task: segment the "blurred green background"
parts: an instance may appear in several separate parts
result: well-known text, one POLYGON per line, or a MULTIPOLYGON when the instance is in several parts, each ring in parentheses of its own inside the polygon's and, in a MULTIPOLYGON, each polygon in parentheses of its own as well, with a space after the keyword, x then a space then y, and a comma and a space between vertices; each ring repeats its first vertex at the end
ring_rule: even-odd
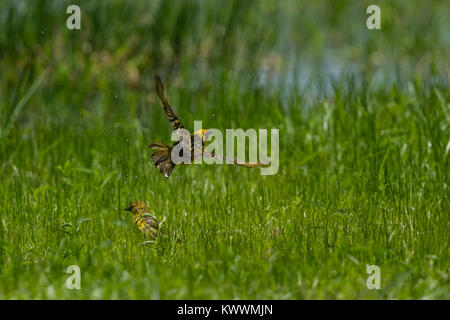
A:
POLYGON ((137 1, 33 1, 13 0, 0 2, 0 299, 114 298, 287 298, 449 298, 449 219, 448 164, 450 146, 449 113, 450 2, 446 1, 137 1), (153 91, 153 74, 163 77, 167 96, 185 126, 192 129, 194 120, 203 120, 203 128, 280 128, 280 172, 274 176, 260 177, 259 171, 227 166, 178 167, 167 181, 149 164, 149 142, 169 142, 171 128, 153 91), (167 216, 166 226, 156 244, 142 245, 145 238, 134 229, 130 216, 121 211, 132 200, 148 200, 157 217, 167 216), (72 263, 81 266, 82 290, 66 290, 64 270, 72 263), (367 290, 365 264, 381 265, 383 290, 367 290), (73 3, 81 7, 81 30, 66 29, 66 7, 73 3), (381 9, 381 30, 366 29, 366 7, 376 3, 381 9))

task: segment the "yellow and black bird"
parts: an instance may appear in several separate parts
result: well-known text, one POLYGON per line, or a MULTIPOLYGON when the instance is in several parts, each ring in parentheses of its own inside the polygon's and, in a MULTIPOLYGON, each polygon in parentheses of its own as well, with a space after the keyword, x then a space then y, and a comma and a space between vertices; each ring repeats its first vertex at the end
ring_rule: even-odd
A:
MULTIPOLYGON (((250 168, 254 168, 266 165, 265 163, 246 163, 238 162, 237 159, 229 159, 219 155, 217 155, 213 152, 206 154, 205 145, 208 139, 208 130, 201 129, 194 132, 190 137, 190 145, 187 149, 191 149, 191 161, 194 161, 197 157, 201 157, 205 154, 210 157, 222 160, 241 166, 250 168)), ((171 147, 165 144, 158 142, 153 142, 149 147, 157 150, 150 156, 155 165, 166 178, 170 176, 176 164, 171 160, 171 154, 173 147, 180 143, 184 143, 182 135, 180 139, 174 143, 171 147)), ((184 127, 169 104, 164 93, 164 87, 159 76, 155 74, 155 85, 157 94, 162 102, 165 112, 169 120, 172 124, 175 130, 184 129, 184 127)), ((183 156, 181 149, 180 156, 183 156)))
POLYGON ((160 222, 156 218, 156 217, 150 214, 146 204, 140 200, 136 202, 131 202, 129 206, 124 210, 129 211, 133 214, 133 220, 139 230, 145 233, 150 235, 154 238, 156 238, 160 226, 160 222))

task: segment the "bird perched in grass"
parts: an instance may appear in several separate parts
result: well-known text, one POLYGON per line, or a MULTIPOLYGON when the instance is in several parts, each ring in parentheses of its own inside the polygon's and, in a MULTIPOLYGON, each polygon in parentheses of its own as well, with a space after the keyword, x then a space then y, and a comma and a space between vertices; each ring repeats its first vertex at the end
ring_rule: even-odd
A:
POLYGON ((149 213, 147 205, 144 202, 139 201, 135 202, 131 202, 129 206, 124 211, 130 211, 133 215, 133 220, 139 230, 145 233, 150 235, 154 238, 156 238, 160 224, 156 217, 149 213))
MULTIPOLYGON (((191 149, 191 164, 197 157, 202 157, 204 154, 210 157, 226 161, 241 166, 252 168, 254 168, 266 165, 266 163, 242 163, 237 161, 237 159, 231 159, 231 161, 223 156, 217 155, 213 152, 206 153, 205 149, 205 145, 208 139, 208 130, 201 129, 194 132, 190 137, 190 145, 186 149, 191 149)), ((149 147, 157 150, 150 156, 155 165, 166 178, 170 176, 176 164, 171 160, 171 154, 173 147, 180 143, 184 143, 182 135, 179 140, 174 143, 171 147, 165 144, 158 142, 153 142, 149 147)), ((155 85, 157 94, 162 102, 165 112, 169 120, 172 124, 175 130, 184 129, 184 127, 168 102, 164 93, 164 87, 159 76, 155 74, 155 85)), ((180 155, 182 157, 183 150, 181 150, 180 155)))

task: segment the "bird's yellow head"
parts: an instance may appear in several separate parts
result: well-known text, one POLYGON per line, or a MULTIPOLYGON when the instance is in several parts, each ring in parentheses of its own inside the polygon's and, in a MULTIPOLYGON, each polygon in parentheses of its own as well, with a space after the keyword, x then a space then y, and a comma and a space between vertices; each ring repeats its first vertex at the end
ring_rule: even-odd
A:
POLYGON ((211 132, 206 129, 199 129, 201 130, 197 130, 193 133, 196 135, 200 136, 202 140, 202 142, 206 142, 208 139, 211 132))
POLYGON ((131 202, 129 206, 129 207, 126 208, 125 211, 129 211, 135 215, 140 215, 144 213, 148 212, 148 210, 147 206, 144 202, 140 201, 136 201, 138 202, 131 202))

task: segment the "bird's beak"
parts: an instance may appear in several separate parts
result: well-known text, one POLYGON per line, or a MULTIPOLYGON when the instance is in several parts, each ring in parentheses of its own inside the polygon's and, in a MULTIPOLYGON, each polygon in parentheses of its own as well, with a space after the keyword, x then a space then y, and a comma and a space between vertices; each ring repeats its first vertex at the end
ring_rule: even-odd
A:
POLYGON ((131 207, 128 207, 123 210, 125 211, 131 211, 131 207))
POLYGON ((207 141, 210 136, 212 132, 208 130, 204 130, 203 137, 204 137, 204 141, 207 141))

